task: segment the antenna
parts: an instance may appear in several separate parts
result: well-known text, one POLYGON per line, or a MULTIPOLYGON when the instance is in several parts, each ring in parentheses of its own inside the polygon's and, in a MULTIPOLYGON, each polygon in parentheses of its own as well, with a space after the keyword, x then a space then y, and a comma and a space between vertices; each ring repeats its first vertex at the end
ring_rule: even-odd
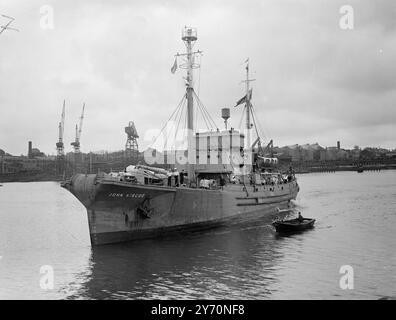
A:
POLYGON ((0 25, 0 34, 1 34, 6 30, 10 30, 19 32, 19 30, 15 28, 10 27, 11 23, 15 20, 15 18, 2 14, 1 13, 1 17, 5 18, 9 20, 5 25, 0 25))

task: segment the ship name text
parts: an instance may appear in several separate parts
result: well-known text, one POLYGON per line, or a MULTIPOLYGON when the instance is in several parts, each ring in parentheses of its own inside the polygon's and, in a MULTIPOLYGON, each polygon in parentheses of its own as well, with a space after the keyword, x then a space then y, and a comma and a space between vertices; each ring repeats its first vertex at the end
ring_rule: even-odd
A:
POLYGON ((110 193, 109 192, 108 197, 115 198, 144 198, 145 196, 145 194, 139 193, 110 193))

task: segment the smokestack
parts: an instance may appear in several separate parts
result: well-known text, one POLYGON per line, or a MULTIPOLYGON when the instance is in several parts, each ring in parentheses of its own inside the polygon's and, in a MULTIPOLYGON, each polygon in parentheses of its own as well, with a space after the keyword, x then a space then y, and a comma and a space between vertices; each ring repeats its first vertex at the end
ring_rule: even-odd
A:
POLYGON ((340 141, 337 141, 337 149, 340 150, 340 141))
POLYGON ((28 158, 32 158, 32 141, 29 141, 28 144, 28 158))

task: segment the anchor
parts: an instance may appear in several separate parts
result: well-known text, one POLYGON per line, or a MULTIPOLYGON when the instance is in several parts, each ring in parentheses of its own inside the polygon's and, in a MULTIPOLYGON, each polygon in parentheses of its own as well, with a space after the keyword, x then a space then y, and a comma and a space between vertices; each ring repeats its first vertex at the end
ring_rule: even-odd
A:
POLYGON ((150 207, 150 200, 149 198, 145 198, 141 204, 137 209, 137 213, 141 215, 143 218, 147 219, 151 218, 150 215, 154 209, 150 207))

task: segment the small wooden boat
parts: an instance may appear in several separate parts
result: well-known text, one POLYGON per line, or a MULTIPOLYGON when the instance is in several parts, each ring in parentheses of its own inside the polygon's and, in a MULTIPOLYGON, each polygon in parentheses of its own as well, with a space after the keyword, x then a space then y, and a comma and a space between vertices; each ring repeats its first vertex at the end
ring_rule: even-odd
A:
POLYGON ((282 220, 273 222, 272 224, 275 228, 277 232, 291 232, 302 231, 307 229, 312 228, 315 222, 315 219, 307 218, 303 218, 302 222, 297 218, 289 220, 282 220))

